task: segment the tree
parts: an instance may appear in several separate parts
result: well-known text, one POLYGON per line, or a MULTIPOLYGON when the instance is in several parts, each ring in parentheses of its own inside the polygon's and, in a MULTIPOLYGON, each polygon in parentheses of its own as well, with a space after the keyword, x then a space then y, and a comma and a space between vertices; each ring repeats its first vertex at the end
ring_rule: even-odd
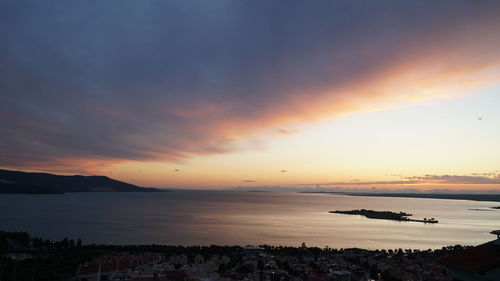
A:
POLYGON ((260 271, 262 271, 264 268, 264 264, 261 258, 260 260, 259 258, 257 266, 260 271))

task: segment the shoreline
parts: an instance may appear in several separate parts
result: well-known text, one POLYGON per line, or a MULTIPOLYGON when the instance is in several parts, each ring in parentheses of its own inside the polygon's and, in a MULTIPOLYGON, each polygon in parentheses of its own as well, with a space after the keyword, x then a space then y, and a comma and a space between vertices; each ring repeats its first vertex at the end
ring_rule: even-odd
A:
POLYGON ((427 193, 363 193, 341 192, 319 191, 303 191, 298 193, 328 194, 337 195, 353 196, 364 197, 380 197, 403 198, 432 199, 460 200, 476 201, 485 202, 493 202, 497 203, 500 202, 500 194, 449 194, 427 193))

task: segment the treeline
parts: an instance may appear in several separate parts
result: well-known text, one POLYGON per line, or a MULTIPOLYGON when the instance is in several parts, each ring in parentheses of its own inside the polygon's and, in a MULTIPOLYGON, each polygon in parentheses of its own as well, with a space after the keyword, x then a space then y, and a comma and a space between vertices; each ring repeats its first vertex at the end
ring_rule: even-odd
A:
POLYGON ((0 231, 0 280, 33 281, 31 280, 44 281, 50 281, 65 280, 75 275, 79 264, 84 261, 92 259, 92 255, 90 255, 83 250, 81 239, 74 240, 66 238, 58 241, 52 240, 45 240, 38 238, 33 238, 26 232, 10 232, 0 231))
POLYGON ((41 250, 57 251, 62 250, 66 251, 71 250, 82 248, 82 240, 80 239, 75 240, 71 239, 65 238, 59 241, 55 240, 43 239, 35 237, 33 238, 26 232, 10 232, 0 231, 0 254, 4 254, 7 252, 37 253, 41 250))

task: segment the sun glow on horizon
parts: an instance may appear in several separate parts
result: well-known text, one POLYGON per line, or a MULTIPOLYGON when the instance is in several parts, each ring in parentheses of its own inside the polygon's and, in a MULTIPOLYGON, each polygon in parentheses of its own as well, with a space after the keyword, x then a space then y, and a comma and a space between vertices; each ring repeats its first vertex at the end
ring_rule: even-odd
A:
MULTIPOLYGON (((409 177, 428 175, 469 175, 500 171, 500 152, 495 149, 500 140, 500 133, 496 130, 500 117, 495 105, 500 103, 499 84, 490 84, 473 90, 473 94, 465 95, 456 92, 456 98, 431 99, 388 109, 353 113, 318 122, 295 124, 285 128, 294 133, 278 133, 279 129, 268 130, 266 134, 259 134, 246 141, 246 148, 232 153, 195 157, 175 162, 126 163, 104 170, 106 174, 141 185, 161 187, 206 188, 223 188, 239 186, 285 186, 302 184, 312 186, 334 182, 333 186, 340 186, 358 181, 367 182, 379 182, 403 179, 409 177)), ((443 187, 460 189, 467 186, 476 189, 498 189, 500 185, 469 184, 464 186, 458 183, 454 185, 422 182, 418 184, 363 184, 359 186, 377 186, 393 188, 409 186, 424 189, 443 187)))
POLYGON ((500 183, 500 94, 500 3, 463 3, 454 1, 382 2, 323 1, 293 5, 272 2, 240 4, 237 0, 195 6, 185 1, 131 1, 117 9, 112 1, 99 1, 95 4, 25 3, 0 3, 0 31, 1 45, 0 88, 0 168, 69 174, 104 175, 143 186, 195 188, 220 188, 240 186, 420 186, 469 185, 479 189, 500 183))

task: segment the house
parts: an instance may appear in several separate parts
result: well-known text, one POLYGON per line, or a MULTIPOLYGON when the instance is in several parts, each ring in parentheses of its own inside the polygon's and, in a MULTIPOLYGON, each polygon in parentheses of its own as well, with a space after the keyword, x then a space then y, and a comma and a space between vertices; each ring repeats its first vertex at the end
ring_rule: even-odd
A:
POLYGON ((265 253, 265 250, 262 248, 260 247, 248 246, 244 248, 245 255, 246 254, 253 254, 257 255, 260 254, 265 253))
POLYGON ((172 281, 183 281, 187 280, 187 276, 185 271, 181 270, 169 270, 164 272, 166 279, 172 281))
POLYGON ((439 261, 448 267, 450 276, 462 281, 496 281, 500 280, 500 230, 497 230, 490 233, 497 235, 497 239, 489 242, 457 253, 442 257, 439 261))
POLYGON ((160 275, 137 275, 139 276, 134 276, 132 279, 132 281, 168 281, 167 277, 160 275))

